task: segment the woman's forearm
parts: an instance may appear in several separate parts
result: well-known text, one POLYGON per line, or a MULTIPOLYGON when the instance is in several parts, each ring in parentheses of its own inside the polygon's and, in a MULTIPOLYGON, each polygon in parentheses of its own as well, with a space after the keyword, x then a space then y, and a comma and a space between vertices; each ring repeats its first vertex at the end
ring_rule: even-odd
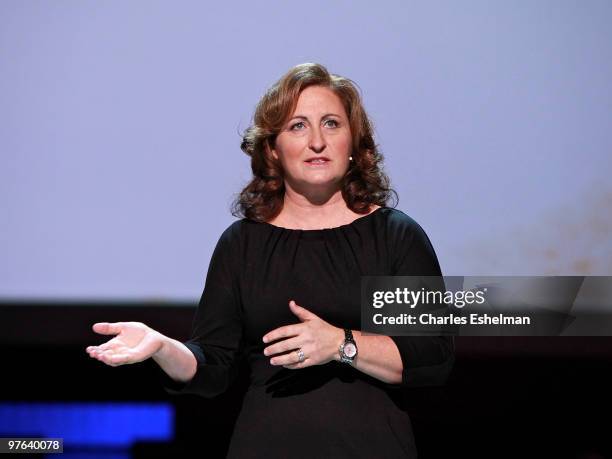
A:
POLYGON ((181 382, 187 382, 194 378, 197 367, 197 362, 193 353, 182 343, 169 337, 163 336, 162 341, 162 345, 158 351, 151 357, 162 369, 169 376, 176 381, 181 382))

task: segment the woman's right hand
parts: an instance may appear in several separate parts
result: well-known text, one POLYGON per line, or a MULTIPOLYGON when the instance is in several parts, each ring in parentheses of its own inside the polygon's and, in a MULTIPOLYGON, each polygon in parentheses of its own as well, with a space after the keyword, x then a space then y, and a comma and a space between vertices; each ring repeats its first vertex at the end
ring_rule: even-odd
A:
POLYGON ((93 331, 103 335, 117 335, 108 341, 98 346, 89 346, 85 349, 89 355, 111 366, 116 366, 135 363, 143 361, 151 357, 155 354, 162 348, 165 336, 141 322, 123 322, 109 323, 103 322, 93 324, 93 331))

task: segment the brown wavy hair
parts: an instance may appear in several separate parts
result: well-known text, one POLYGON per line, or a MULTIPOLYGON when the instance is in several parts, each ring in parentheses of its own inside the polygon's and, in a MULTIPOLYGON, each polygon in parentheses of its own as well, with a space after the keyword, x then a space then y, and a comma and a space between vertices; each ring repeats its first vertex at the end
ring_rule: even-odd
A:
POLYGON ((271 156, 270 149, 274 148, 276 137, 295 110, 300 93, 307 87, 317 85, 329 88, 341 99, 348 116, 353 143, 352 160, 341 184, 341 193, 348 207, 356 213, 366 214, 372 204, 386 206, 391 194, 398 195, 390 187, 389 177, 382 170, 383 157, 374 141, 372 124, 365 111, 356 84, 347 78, 330 73, 323 65, 315 63, 304 63, 293 67, 266 91, 256 106, 252 125, 246 129, 242 135, 241 149, 251 158, 252 179, 236 197, 232 205, 232 214, 237 217, 243 217, 260 222, 269 221, 279 214, 283 206, 285 189, 284 180, 284 172, 281 164, 271 156))

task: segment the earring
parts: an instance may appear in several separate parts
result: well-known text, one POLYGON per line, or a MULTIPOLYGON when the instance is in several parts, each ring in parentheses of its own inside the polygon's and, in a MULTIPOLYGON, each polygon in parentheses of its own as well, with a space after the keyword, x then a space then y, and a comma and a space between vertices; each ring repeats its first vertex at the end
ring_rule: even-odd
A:
POLYGON ((351 156, 349 156, 349 161, 352 161, 353 159, 353 157, 351 156))

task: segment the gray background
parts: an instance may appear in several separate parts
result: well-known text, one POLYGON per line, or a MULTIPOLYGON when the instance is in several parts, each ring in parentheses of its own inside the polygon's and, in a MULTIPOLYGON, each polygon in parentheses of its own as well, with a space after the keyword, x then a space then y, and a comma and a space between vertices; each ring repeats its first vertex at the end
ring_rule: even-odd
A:
POLYGON ((356 81, 362 90, 392 182, 400 197, 399 208, 417 220, 431 237, 445 275, 612 275, 612 158, 612 1, 495 1, 379 2, 327 1, 292 2, 98 1, 0 1, 0 10, 0 299, 194 301, 200 296, 211 252, 221 232, 234 220, 229 211, 230 202, 250 176, 249 160, 239 149, 241 131, 249 125, 254 106, 264 90, 293 65, 312 60, 356 81))

